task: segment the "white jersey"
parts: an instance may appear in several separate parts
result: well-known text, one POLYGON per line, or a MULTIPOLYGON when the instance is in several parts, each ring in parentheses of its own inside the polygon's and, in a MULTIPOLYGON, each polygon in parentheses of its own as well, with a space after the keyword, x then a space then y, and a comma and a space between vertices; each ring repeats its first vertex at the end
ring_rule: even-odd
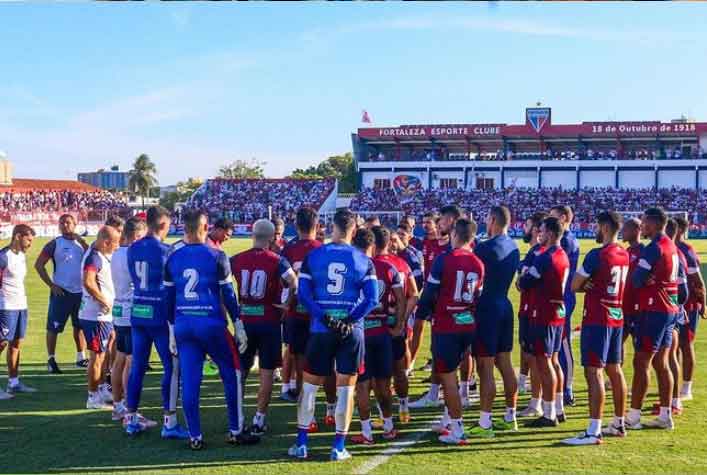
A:
POLYGON ((115 293, 115 298, 112 311, 114 325, 119 326, 130 326, 130 321, 133 296, 133 285, 128 266, 127 250, 128 246, 121 246, 111 257, 111 271, 115 293))
POLYGON ((0 310, 24 310, 28 308, 25 290, 24 281, 27 272, 26 263, 26 255, 22 252, 13 252, 9 246, 0 250, 0 310))
POLYGON ((109 307, 108 312, 104 313, 99 302, 91 296, 85 288, 83 288, 81 306, 79 313, 79 318, 84 320, 112 322, 112 307, 115 297, 115 293, 111 271, 111 259, 107 257, 91 246, 83 258, 82 267, 82 275, 90 269, 96 272, 98 287, 109 307))
POLYGON ((70 293, 78 294, 82 292, 81 269, 81 265, 85 250, 78 241, 74 239, 68 239, 60 235, 46 244, 41 253, 51 259, 53 264, 53 272, 52 279, 53 283, 70 293))

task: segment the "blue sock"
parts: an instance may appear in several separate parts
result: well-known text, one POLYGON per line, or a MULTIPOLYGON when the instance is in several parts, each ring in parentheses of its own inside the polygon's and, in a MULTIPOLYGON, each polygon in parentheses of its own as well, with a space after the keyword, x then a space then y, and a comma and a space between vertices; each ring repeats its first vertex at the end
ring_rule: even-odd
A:
POLYGON ((337 433, 335 436, 333 447, 339 451, 343 451, 345 442, 346 435, 337 433))
POLYGON ((298 428, 297 437, 297 445, 300 446, 307 445, 308 439, 308 429, 304 429, 298 428))

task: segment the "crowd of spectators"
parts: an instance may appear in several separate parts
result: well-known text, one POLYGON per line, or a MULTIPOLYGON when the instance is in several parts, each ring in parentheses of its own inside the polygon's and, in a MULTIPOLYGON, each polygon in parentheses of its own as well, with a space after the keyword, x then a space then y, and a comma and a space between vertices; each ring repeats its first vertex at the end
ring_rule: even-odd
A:
POLYGON ((20 213, 42 213, 53 212, 57 213, 70 212, 78 213, 79 216, 88 217, 93 212, 109 212, 122 214, 129 209, 124 199, 107 191, 97 190, 93 191, 38 189, 19 189, 5 188, 0 190, 0 217, 9 221, 9 216, 20 213))
POLYGON ((548 149, 542 152, 518 152, 498 150, 494 151, 470 152, 461 152, 449 151, 443 148, 432 150, 397 150, 370 152, 367 156, 367 161, 450 161, 461 160, 484 161, 531 160, 544 160, 548 161, 557 160, 666 160, 707 158, 707 152, 700 150, 693 150, 686 155, 680 147, 668 147, 661 149, 647 148, 624 149, 624 150, 609 148, 596 149, 588 148, 581 150, 556 150, 548 149))
POLYGON ((259 218, 268 217, 268 207, 272 205, 272 215, 281 217, 286 221, 293 221, 298 208, 304 205, 319 209, 335 186, 335 179, 211 179, 199 188, 185 204, 185 208, 197 208, 206 211, 212 220, 223 216, 237 223, 250 223, 259 218))
POLYGON ((575 213, 575 225, 578 229, 591 227, 598 210, 639 211, 651 206, 660 206, 669 211, 687 211, 689 220, 695 225, 707 226, 707 190, 698 191, 683 189, 622 189, 596 188, 579 190, 514 188, 502 190, 467 190, 458 189, 436 190, 422 190, 409 195, 397 193, 391 189, 376 190, 367 189, 354 196, 350 206, 354 211, 399 211, 416 216, 419 220, 425 212, 438 209, 443 205, 455 203, 471 213, 475 219, 483 219, 485 213, 493 204, 505 204, 510 208, 514 217, 514 226, 522 226, 523 219, 538 210, 547 210, 557 204, 566 204, 571 206, 575 213))

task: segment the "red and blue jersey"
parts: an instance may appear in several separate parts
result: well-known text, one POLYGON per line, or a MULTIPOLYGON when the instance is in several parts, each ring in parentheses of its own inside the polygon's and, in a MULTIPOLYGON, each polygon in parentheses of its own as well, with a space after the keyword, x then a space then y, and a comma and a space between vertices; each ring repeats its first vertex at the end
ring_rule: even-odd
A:
POLYGON ((384 259, 386 255, 380 255, 373 258, 377 281, 378 299, 378 304, 364 320, 365 336, 374 336, 388 333, 388 321, 392 315, 394 319, 397 303, 393 289, 398 288, 402 289, 404 285, 401 272, 391 263, 389 259, 384 259))
POLYGON ((155 237, 148 235, 130 245, 127 251, 128 267, 134 288, 131 318, 131 326, 157 326, 165 324, 166 320, 165 293, 163 272, 167 257, 170 252, 170 247, 155 237))
MULTIPOLYGON (((518 271, 518 278, 525 274, 533 264, 536 257, 544 252, 545 248, 539 244, 536 244, 531 247, 519 264, 518 271)), ((519 318, 526 318, 529 314, 535 289, 533 286, 532 288, 520 290, 519 318)))
POLYGON ((634 316, 639 313, 638 298, 638 289, 635 288, 633 284, 633 275, 638 265, 644 246, 641 242, 633 246, 630 246, 626 249, 629 255, 629 269, 624 292, 624 298, 622 306, 624 316, 634 316))
MULTIPOLYGON (((299 273, 303 262, 308 254, 313 250, 322 246, 321 242, 317 240, 305 239, 298 239, 289 242, 282 251, 282 254, 291 265, 295 273, 299 273)), ((303 320, 309 320, 309 316, 306 311, 305 307, 295 298, 286 315, 289 318, 295 318, 303 320)))
POLYGON ((680 261, 676 246, 672 240, 664 234, 660 233, 644 248, 639 259, 638 265, 632 277, 632 281, 638 292, 638 303, 640 312, 650 312, 666 314, 678 314, 678 279, 680 268, 680 261))
POLYGON ((423 272, 425 281, 428 278, 433 262, 436 258, 444 252, 452 249, 450 242, 440 243, 440 239, 429 239, 425 238, 422 243, 423 267, 423 272))
POLYGON ((689 295, 687 301, 684 306, 687 312, 693 312, 702 310, 703 303, 700 299, 698 289, 701 285, 700 280, 700 263, 699 258, 693 247, 685 241, 681 241, 676 244, 678 249, 684 256, 686 263, 687 282, 689 291, 689 295))
POLYGON ((534 289, 531 305, 529 309, 529 320, 531 324, 553 326, 559 326, 564 325, 565 317, 565 310, 564 295, 570 271, 570 265, 567 255, 561 247, 551 246, 546 251, 535 258, 533 264, 519 280, 520 289, 534 289))
POLYGON ((432 313, 432 333, 449 333, 470 332, 476 329, 475 313, 478 298, 482 291, 485 274, 483 262, 469 249, 460 248, 444 252, 433 261, 418 308, 420 316, 426 316, 432 313))
POLYGON ((237 280, 241 319, 244 323, 253 324, 264 324, 279 325, 281 312, 275 305, 280 303, 281 289, 281 282, 289 275, 294 276, 294 272, 286 258, 268 249, 253 248, 230 257, 230 263, 231 271, 237 280))
POLYGON ((623 314, 622 307, 626 281, 629 269, 629 253, 617 243, 612 243, 599 248, 592 249, 585 257, 583 263, 576 273, 591 280, 591 286, 586 291, 584 302, 584 311, 582 324, 618 328, 623 326, 623 314))
POLYGON ((310 252, 303 262, 299 275, 299 283, 298 298, 304 305, 310 316, 310 333, 326 333, 331 332, 324 322, 325 314, 334 319, 338 319, 362 328, 362 320, 378 303, 377 295, 376 274, 372 260, 359 250, 347 244, 339 243, 328 243, 310 252))

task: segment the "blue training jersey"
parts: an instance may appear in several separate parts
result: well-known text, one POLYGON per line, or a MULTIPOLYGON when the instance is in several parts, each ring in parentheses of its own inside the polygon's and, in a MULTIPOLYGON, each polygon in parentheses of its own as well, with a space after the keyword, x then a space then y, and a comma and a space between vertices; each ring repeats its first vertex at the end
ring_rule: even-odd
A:
POLYGON ((169 246, 153 236, 147 236, 131 244, 127 251, 128 267, 134 289, 131 322, 132 326, 155 326, 164 325, 167 320, 167 311, 165 303, 165 291, 163 283, 163 269, 169 250, 169 246))
POLYGON ((298 297, 310 315, 310 331, 314 333, 329 332, 323 321, 325 315, 352 323, 361 329, 363 325, 363 318, 378 305, 378 291, 375 270, 372 260, 356 248, 346 244, 329 243, 311 251, 304 260, 299 275, 299 284, 298 297))
POLYGON ((174 308, 169 311, 174 315, 174 319, 186 317, 208 318, 219 319, 226 323, 225 317, 221 303, 225 305, 234 320, 238 317, 238 306, 233 287, 229 260, 223 251, 199 243, 186 244, 172 252, 168 257, 164 272, 164 284, 169 289, 168 296, 169 306, 174 308))
POLYGON ((575 293, 572 291, 570 283, 572 282, 578 266, 580 250, 578 241, 574 233, 568 230, 563 235, 561 238, 560 245, 567 255, 569 262, 569 273, 564 293, 564 299, 567 307, 572 308, 576 299, 575 293))
POLYGON ((485 272, 483 287, 479 302, 508 301, 508 291, 519 266, 520 258, 519 250, 514 240, 506 234, 502 234, 481 242, 474 248, 474 252, 484 264, 485 272))

